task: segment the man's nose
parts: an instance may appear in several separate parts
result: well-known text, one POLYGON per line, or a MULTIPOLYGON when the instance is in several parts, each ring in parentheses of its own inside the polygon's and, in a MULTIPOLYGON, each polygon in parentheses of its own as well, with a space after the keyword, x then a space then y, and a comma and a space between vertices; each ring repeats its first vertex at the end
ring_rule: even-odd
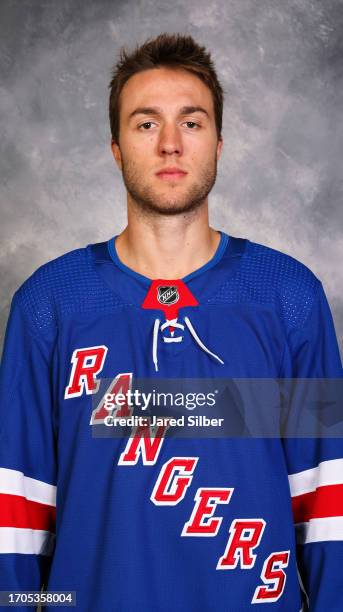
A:
POLYGON ((179 130, 176 125, 165 125, 162 129, 160 133, 159 142, 159 154, 164 155, 168 154, 169 155, 174 154, 181 155, 183 151, 182 138, 179 130))

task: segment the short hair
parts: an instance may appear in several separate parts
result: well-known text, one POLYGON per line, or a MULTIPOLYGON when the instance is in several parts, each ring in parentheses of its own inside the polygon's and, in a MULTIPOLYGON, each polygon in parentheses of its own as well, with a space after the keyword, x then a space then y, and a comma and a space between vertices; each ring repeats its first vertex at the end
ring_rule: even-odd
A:
POLYGON ((211 92, 214 106, 215 120, 218 139, 221 139, 224 91, 220 83, 210 54, 204 46, 198 45, 190 35, 162 33, 156 37, 147 39, 142 45, 138 46, 131 52, 124 48, 121 49, 119 59, 113 70, 110 84, 109 115, 112 138, 115 142, 119 143, 119 133, 120 119, 119 104, 121 91, 129 78, 140 72, 150 69, 161 67, 181 68, 195 75, 204 82, 211 92))

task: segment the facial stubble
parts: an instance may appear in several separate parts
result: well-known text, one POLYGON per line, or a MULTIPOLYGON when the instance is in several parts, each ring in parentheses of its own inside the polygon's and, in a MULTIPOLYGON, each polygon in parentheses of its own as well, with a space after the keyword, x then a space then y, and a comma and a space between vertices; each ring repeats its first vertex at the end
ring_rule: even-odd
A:
POLYGON ((202 169, 196 181, 189 185, 188 189, 178 196, 172 196, 172 191, 178 192, 179 186, 178 182, 168 184, 168 195, 158 193, 151 184, 146 184, 139 169, 134 162, 126 160, 122 157, 122 173, 125 186, 133 201, 142 213, 168 216, 188 213, 195 210, 201 206, 204 202, 215 184, 217 173, 217 156, 202 169))

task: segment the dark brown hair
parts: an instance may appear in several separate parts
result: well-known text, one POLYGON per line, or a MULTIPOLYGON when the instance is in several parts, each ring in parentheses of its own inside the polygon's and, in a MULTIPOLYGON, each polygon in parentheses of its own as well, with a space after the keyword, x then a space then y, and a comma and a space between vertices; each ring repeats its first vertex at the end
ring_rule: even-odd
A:
POLYGON ((115 142, 119 143, 119 101, 121 92, 128 79, 137 73, 162 66, 173 68, 182 68, 197 76, 205 83, 212 93, 218 139, 221 139, 224 91, 218 79, 211 56, 204 46, 199 46, 190 35, 162 33, 155 38, 146 40, 141 46, 137 46, 131 53, 124 48, 121 49, 119 60, 113 69, 110 85, 109 114, 112 138, 115 142))

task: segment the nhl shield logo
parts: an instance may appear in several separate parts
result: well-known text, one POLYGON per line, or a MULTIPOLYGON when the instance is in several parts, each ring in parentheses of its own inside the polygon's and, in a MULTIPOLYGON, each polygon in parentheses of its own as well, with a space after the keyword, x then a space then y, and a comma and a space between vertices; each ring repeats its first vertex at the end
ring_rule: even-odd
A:
POLYGON ((158 293, 157 298, 160 303, 164 305, 170 305, 175 303, 179 300, 179 296, 178 289, 176 286, 158 286, 157 289, 158 289, 158 293))

